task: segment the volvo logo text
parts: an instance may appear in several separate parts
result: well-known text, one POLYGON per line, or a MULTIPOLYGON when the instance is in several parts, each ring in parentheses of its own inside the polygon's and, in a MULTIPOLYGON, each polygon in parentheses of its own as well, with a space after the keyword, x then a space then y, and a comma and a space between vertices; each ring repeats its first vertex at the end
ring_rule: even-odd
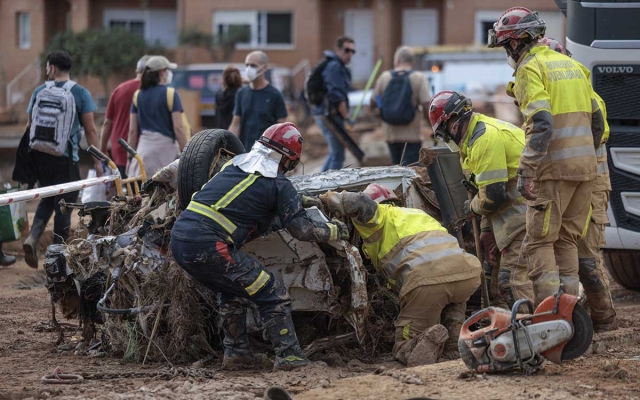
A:
POLYGON ((599 73, 609 73, 607 74, 613 73, 626 74, 633 73, 634 71, 634 67, 630 66, 608 66, 606 67, 597 67, 599 73))

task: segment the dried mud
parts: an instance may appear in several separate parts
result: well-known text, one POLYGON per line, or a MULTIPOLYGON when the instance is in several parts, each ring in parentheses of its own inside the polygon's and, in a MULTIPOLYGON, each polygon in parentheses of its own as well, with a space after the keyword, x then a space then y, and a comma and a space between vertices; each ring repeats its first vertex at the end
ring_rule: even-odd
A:
POLYGON ((172 369, 164 364, 126 363, 114 358, 92 358, 71 352, 59 353, 56 348, 57 333, 34 330, 34 326, 49 319, 49 304, 46 289, 37 286, 42 272, 31 270, 20 256, 17 265, 0 269, 0 377, 0 399, 56 398, 65 399, 251 399, 260 398, 267 387, 277 385, 287 388, 296 399, 407 399, 414 398, 451 399, 472 397, 476 399, 558 399, 584 398, 629 399, 640 398, 640 293, 627 291, 615 286, 614 295, 622 328, 615 332, 595 336, 591 354, 560 366, 546 364, 544 370, 533 376, 512 373, 499 375, 480 375, 468 373, 461 361, 451 361, 428 366, 405 369, 387 356, 381 358, 387 362, 376 364, 365 364, 357 360, 348 361, 347 354, 331 353, 313 365, 294 372, 246 371, 229 372, 220 370, 220 360, 213 360, 205 365, 181 365, 172 369), (75 385, 44 385, 39 379, 59 366, 64 372, 85 375, 84 383, 75 385))

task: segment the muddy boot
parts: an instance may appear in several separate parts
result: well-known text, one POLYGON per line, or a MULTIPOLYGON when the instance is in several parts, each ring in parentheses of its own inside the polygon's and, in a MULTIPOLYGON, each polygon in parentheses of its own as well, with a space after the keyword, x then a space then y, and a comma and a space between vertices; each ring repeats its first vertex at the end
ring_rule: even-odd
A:
POLYGON ((2 242, 0 242, 0 266, 8 266, 13 264, 16 262, 16 258, 13 256, 9 256, 5 255, 2 249, 2 242))
POLYGON ((407 360, 407 367, 412 367, 422 365, 434 364, 442 354, 444 345, 449 336, 447 329, 442 325, 438 324, 429 328, 415 338, 416 343, 411 352, 407 360))
POLYGON ((280 387, 276 386, 274 386, 269 388, 265 391, 264 398, 263 396, 264 400, 292 400, 292 398, 288 392, 284 389, 280 387))
POLYGON ((599 333, 616 330, 618 329, 615 310, 609 287, 609 283, 600 260, 596 258, 579 258, 579 277, 584 289, 589 307, 595 333, 599 333))
POLYGON ((266 323, 265 335, 271 341, 276 355, 273 370, 290 370, 305 366, 310 363, 303 354, 298 341, 293 323, 289 314, 285 316, 276 317, 266 323))
POLYGON ((224 348, 223 369, 228 370, 234 370, 258 368, 264 368, 269 366, 269 361, 266 355, 262 354, 254 354, 249 344, 249 340, 247 335, 246 314, 242 306, 237 306, 221 305, 221 311, 224 319, 223 324, 224 339, 223 342, 224 348))
POLYGON ((45 229, 46 225, 44 221, 34 218, 32 227, 29 236, 24 240, 23 244, 23 248, 25 255, 25 261, 31 268, 38 269, 38 244, 41 236, 45 229))

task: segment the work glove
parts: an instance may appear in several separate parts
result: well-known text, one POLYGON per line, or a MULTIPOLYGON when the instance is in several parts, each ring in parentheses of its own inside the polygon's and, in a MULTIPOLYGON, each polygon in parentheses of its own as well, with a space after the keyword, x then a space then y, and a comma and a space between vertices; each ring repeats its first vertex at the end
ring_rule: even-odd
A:
POLYGON ((349 230, 346 224, 337 218, 334 218, 326 224, 331 228, 335 227, 337 229, 331 229, 331 233, 329 241, 345 240, 349 240, 350 237, 349 230))
POLYGON ((318 209, 323 210, 323 204, 321 200, 317 197, 304 195, 301 195, 301 200, 303 208, 310 208, 314 206, 316 206, 318 209))
POLYGON ((537 199, 537 195, 532 192, 533 178, 531 177, 518 176, 517 185, 517 189, 522 196, 526 199, 532 201, 537 199))
POLYGON ((465 220, 466 219, 471 219, 477 216, 478 215, 474 213, 472 209, 472 200, 466 200, 464 204, 463 211, 465 220))
POLYGON ((339 193, 330 190, 325 193, 320 195, 319 199, 324 207, 325 211, 330 214, 338 217, 342 217, 346 215, 342 201, 342 195, 339 193))
POLYGON ((488 262, 491 265, 495 265, 498 249, 495 237, 491 230, 487 229, 482 231, 480 235, 479 239, 481 250, 483 254, 484 260, 488 262))

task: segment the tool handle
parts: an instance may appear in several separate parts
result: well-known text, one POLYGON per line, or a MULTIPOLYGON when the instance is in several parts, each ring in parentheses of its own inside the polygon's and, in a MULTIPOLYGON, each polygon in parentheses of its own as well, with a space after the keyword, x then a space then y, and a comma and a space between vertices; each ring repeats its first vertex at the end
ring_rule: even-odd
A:
POLYGON ((118 142, 132 157, 135 157, 137 153, 135 149, 134 149, 129 145, 127 141, 124 140, 124 138, 120 138, 118 142))
POLYGON ((100 161, 108 163, 110 161, 108 157, 98 149, 94 146, 92 145, 86 150, 90 153, 97 159, 100 161))

